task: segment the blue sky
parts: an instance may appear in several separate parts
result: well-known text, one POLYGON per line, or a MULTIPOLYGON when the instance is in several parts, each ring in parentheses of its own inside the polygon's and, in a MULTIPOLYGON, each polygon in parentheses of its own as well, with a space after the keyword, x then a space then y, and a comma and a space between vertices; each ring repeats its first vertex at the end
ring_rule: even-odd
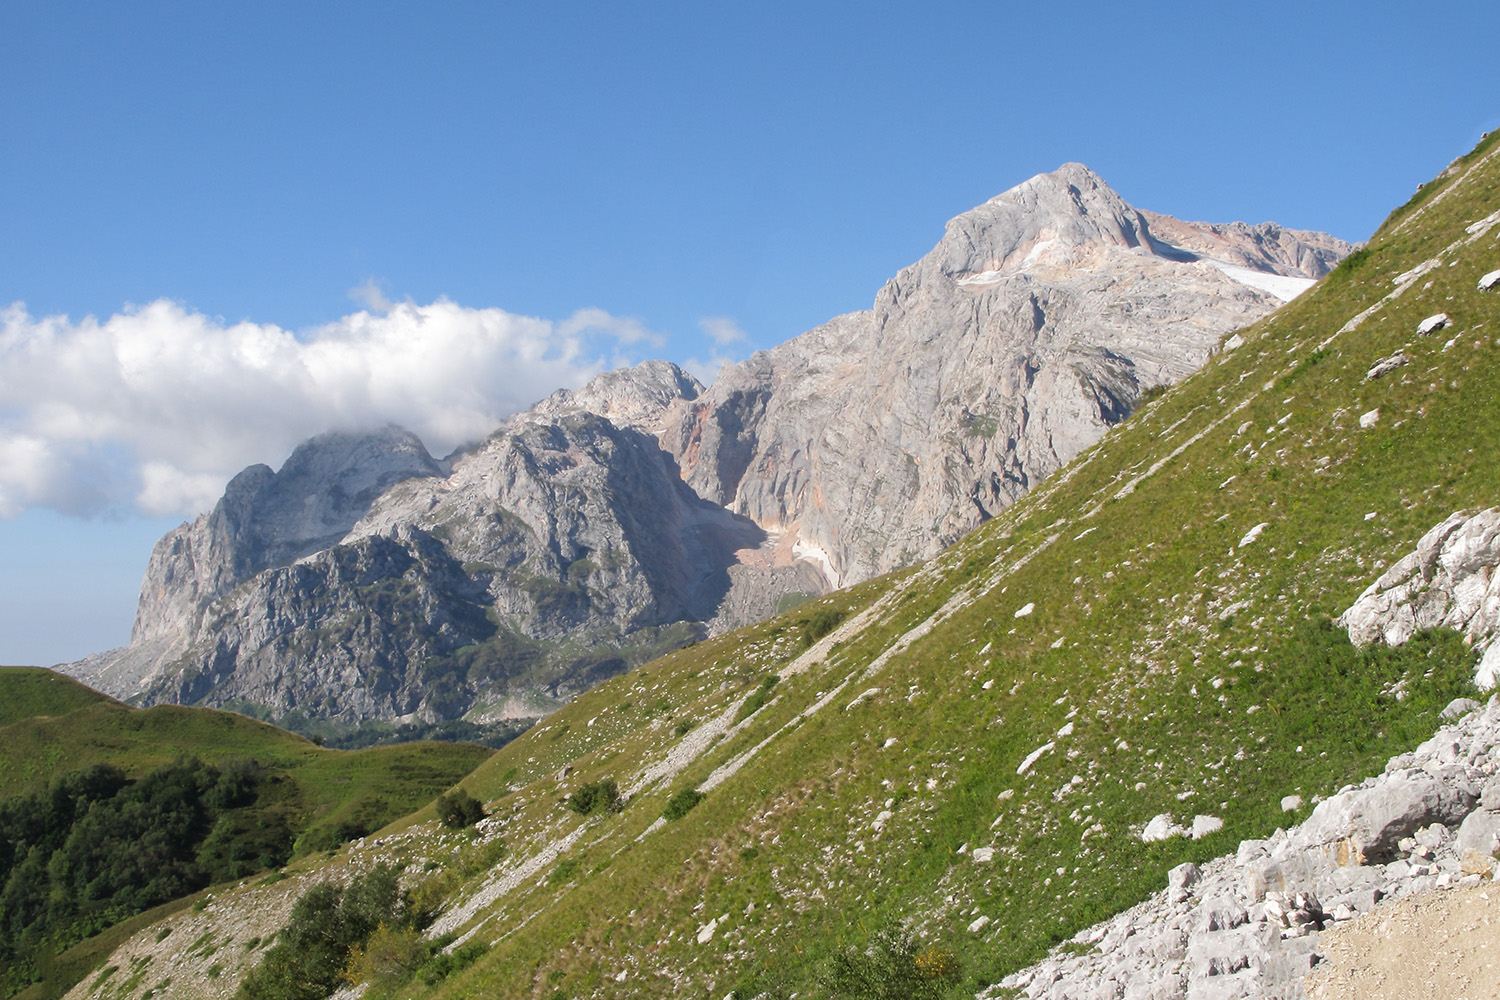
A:
POLYGON ((326 426, 396 419, 414 425, 438 452, 555 387, 615 364, 665 356, 703 372, 869 302, 884 281, 933 246, 945 220, 1038 172, 1082 160, 1136 205, 1190 219, 1267 221, 1361 240, 1418 185, 1500 123, 1500 8, 1491 3, 1157 4, 377 4, 0 4, 0 656, 0 663, 54 663, 124 642, 152 539, 211 500, 226 477, 253 460, 278 465, 297 440, 326 426))

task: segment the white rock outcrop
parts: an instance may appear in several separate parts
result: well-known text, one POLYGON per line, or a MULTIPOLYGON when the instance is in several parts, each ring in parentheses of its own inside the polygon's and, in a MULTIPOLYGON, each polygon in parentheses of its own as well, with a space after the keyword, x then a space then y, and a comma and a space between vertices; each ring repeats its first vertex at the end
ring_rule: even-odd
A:
POLYGON ((1269 525, 1269 522, 1261 522, 1252 527, 1240 540, 1237 547, 1242 548, 1255 542, 1269 525))
POLYGON ((1441 627, 1460 629, 1471 644, 1484 651, 1475 680, 1484 691, 1493 688, 1500 673, 1500 645, 1494 641, 1500 618, 1500 506, 1473 513, 1459 510, 1422 536, 1415 550, 1391 566, 1338 619, 1355 645, 1363 646, 1378 640, 1397 647, 1418 630, 1441 627))
POLYGON ((1151 843, 1188 835, 1190 831, 1176 823, 1170 814, 1164 813, 1155 816, 1148 822, 1142 831, 1140 838, 1144 843, 1151 843))
POLYGON ((1371 366, 1366 375, 1366 380, 1376 380, 1409 364, 1412 358, 1403 351, 1398 351, 1389 356, 1378 360, 1371 366))
POLYGON ((1444 312, 1427 317, 1419 323, 1416 331, 1418 335, 1425 336, 1448 326, 1451 321, 1450 316, 1444 312))

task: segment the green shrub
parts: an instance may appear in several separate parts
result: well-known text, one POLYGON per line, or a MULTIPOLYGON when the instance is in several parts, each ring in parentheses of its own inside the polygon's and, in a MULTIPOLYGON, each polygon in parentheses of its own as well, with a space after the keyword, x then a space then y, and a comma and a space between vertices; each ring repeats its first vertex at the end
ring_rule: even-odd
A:
POLYGON ((745 699, 736 715, 735 720, 736 724, 744 720, 764 706, 769 697, 770 691, 779 681, 779 675, 769 675, 763 679, 758 689, 745 699))
POLYGON ((347 888, 325 882, 306 891, 294 905, 289 921, 261 964, 242 982, 238 996, 244 1000, 323 1000, 333 993, 356 950, 363 950, 377 929, 383 926, 395 930, 410 928, 412 915, 406 893, 400 889, 394 870, 382 863, 365 875, 350 882, 347 888))
POLYGON ((442 825, 451 829, 462 829, 473 825, 483 819, 486 814, 481 803, 461 788, 451 793, 440 795, 437 801, 437 812, 442 825))
POLYGON ((563 859, 548 875, 548 885, 559 885, 565 883, 576 874, 581 864, 580 860, 573 858, 563 859))
POLYGON ((624 807, 616 781, 611 778, 605 778, 598 781, 585 784, 576 790, 567 800, 567 807, 579 815, 586 816, 608 812, 618 812, 624 807))
POLYGON ((848 615, 845 609, 834 607, 823 607, 808 618, 799 620, 804 648, 810 647, 814 643, 834 630, 848 615))
POLYGON ((662 815, 668 822, 680 819, 695 807, 706 795, 692 788, 687 788, 679 791, 670 799, 662 815))
POLYGON ((382 922, 363 944, 352 948, 341 977, 352 985, 368 984, 377 995, 389 993, 409 981, 430 959, 430 949, 417 930, 409 926, 390 927, 382 922))
POLYGON ((1162 397, 1167 392, 1167 386, 1163 384, 1159 384, 1148 387, 1141 392, 1137 400, 1137 406, 1142 407, 1153 401, 1162 397))
POLYGON ((419 971, 419 975, 425 985, 432 986, 436 985, 444 979, 470 965, 489 950, 489 945, 480 941, 470 941, 450 954, 437 949, 419 971))
POLYGON ((825 995, 834 1000, 941 1000, 958 984, 960 976, 959 964, 953 954, 934 945, 921 949, 909 933, 886 930, 877 933, 865 951, 850 951, 836 956, 820 980, 825 995))

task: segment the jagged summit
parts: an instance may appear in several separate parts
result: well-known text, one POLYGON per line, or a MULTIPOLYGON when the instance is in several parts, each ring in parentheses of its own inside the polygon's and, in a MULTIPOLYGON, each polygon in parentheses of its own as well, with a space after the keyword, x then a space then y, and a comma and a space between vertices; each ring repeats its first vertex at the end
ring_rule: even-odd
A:
POLYGON ((694 377, 672 362, 651 359, 629 368, 615 369, 598 375, 578 390, 558 390, 522 415, 525 419, 544 419, 575 411, 591 412, 608 419, 617 426, 653 430, 669 406, 679 401, 692 401, 702 393, 704 386, 694 377))
POLYGON ((1000 271, 1025 263, 1041 247, 1061 250, 1085 247, 1149 248, 1150 241, 1145 220, 1094 172, 1080 163, 1068 163, 1050 173, 1039 174, 950 221, 938 250, 937 267, 945 274, 958 278, 1000 271))
POLYGON ((944 238, 936 250, 938 269, 962 283, 981 284, 995 280, 1003 272, 1047 262, 1069 266, 1091 266, 1094 258, 1110 249, 1147 253, 1185 264, 1206 259, 1287 276, 1319 278, 1353 248, 1324 234, 1284 229, 1275 223, 1222 225, 1188 222, 1133 207, 1087 166, 1072 161, 1049 173, 1039 174, 950 221, 944 238))
MULTIPOLYGON (((214 599, 264 569, 288 564, 305 555, 328 548, 342 539, 382 493, 397 483, 413 477, 445 475, 446 467, 432 458, 418 436, 393 424, 371 432, 329 431, 298 445, 276 473, 262 463, 248 467, 231 480, 215 510, 163 537, 155 546, 146 580, 192 580, 196 602, 214 599)), ((132 639, 143 640, 183 626, 185 609, 178 595, 150 587, 143 589, 132 639)))

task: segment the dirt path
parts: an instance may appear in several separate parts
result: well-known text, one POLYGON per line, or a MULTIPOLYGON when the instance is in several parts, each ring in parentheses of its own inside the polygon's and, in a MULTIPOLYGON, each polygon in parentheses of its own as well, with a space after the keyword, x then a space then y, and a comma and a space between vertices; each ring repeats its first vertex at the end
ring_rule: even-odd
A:
POLYGON ((1500 885, 1485 883, 1479 886, 1431 891, 1392 902, 1323 934, 1318 947, 1327 957, 1305 979, 1307 1000, 1415 1000, 1419 998, 1450 998, 1454 1000, 1500 1000, 1500 885))

